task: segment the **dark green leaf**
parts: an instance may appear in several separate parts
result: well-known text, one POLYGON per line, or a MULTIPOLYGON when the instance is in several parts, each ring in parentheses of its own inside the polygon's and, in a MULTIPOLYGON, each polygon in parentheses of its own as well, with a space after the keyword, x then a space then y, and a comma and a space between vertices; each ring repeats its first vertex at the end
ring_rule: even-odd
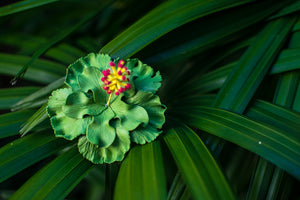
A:
MULTIPOLYGON (((66 66, 60 64, 55 62, 43 60, 44 59, 39 59, 31 65, 31 67, 26 74, 25 73, 24 79, 46 84, 50 83, 60 78, 65 75, 66 70, 66 66)), ((31 59, 29 58, 30 57, 17 55, 0 53, 0 74, 9 75, 14 75, 31 59)))
POLYGON ((298 0, 297 0, 293 3, 292 3, 289 5, 285 7, 281 10, 275 15, 269 18, 272 19, 283 16, 296 12, 300 10, 300 1, 298 0))
POLYGON ((30 95, 27 96, 21 100, 17 102, 14 106, 14 110, 21 109, 21 108, 23 109, 27 107, 25 106, 30 106, 34 101, 46 95, 47 94, 51 93, 53 90, 58 88, 64 85, 65 76, 62 78, 61 78, 40 89, 40 90, 29 93, 30 95))
POLYGON ((11 198, 12 200, 16 199, 34 199, 32 200, 47 199, 51 200, 54 199, 64 199, 68 194, 84 177, 93 167, 92 163, 84 159, 79 153, 76 147, 74 147, 58 157, 39 171, 26 182, 11 198))
MULTIPOLYGON (((86 23, 98 13, 99 9, 99 8, 94 12, 92 12, 87 15, 84 16, 80 21, 70 28, 63 30, 61 30, 61 33, 56 35, 47 43, 45 44, 36 51, 34 53, 32 56, 32 57, 22 68, 15 76, 12 81, 12 82, 16 82, 20 77, 24 76, 24 75, 28 68, 29 67, 32 65, 35 60, 50 48, 57 43, 69 35, 77 29, 84 25, 86 23)), ((100 6, 101 9, 104 7, 100 6)))
POLYGON ((293 107, 292 108, 296 111, 300 112, 300 83, 299 81, 298 85, 294 100, 293 105, 293 107))
MULTIPOLYGON (((190 26, 185 26, 166 35, 165 38, 159 40, 150 45, 149 48, 145 48, 149 55, 146 59, 146 63, 161 64, 165 64, 170 65, 170 63, 176 63, 194 55, 200 55, 210 53, 208 50, 220 46, 227 48, 227 44, 240 38, 256 30, 253 25, 278 10, 288 2, 276 2, 267 0, 241 6, 223 12, 222 15, 215 15, 205 18, 205 20, 199 20, 190 26)), ((210 64, 224 55, 225 55, 235 49, 229 47, 228 50, 223 48, 221 55, 216 57, 214 53, 212 53, 213 59, 209 60, 210 64)), ((245 42, 249 44, 249 41, 245 42)))
POLYGON ((256 170, 252 178, 248 192, 247 197, 248 200, 264 199, 266 198, 267 188, 271 180, 272 176, 272 172, 274 168, 275 167, 266 160, 262 158, 260 158, 258 162, 256 170))
POLYGON ((284 130, 290 133, 291 134, 297 135, 299 133, 300 127, 300 114, 291 110, 265 101, 257 100, 246 110, 245 115, 246 115, 252 119, 261 122, 267 123, 273 126, 275 126, 284 130))
POLYGON ((272 74, 276 74, 288 71, 289 70, 294 70, 299 69, 300 53, 300 48, 294 48, 290 49, 287 49, 281 52, 276 62, 272 67, 270 73, 272 74))
MULTIPOLYGON (((288 108, 283 107, 275 104, 260 100, 254 100, 248 107, 245 112, 245 115, 255 121, 267 123, 271 125, 286 131, 291 134, 298 135, 300 128, 300 114, 288 108)), ((201 95, 182 99, 180 102, 182 103, 179 105, 175 105, 176 108, 170 108, 169 111, 175 114, 175 115, 179 113, 183 113, 185 109, 189 109, 193 110, 194 107, 201 106, 210 106, 215 98, 215 95, 201 95), (180 108, 182 105, 184 108, 180 108)))
POLYGON ((20 87, 16 88, 12 88, 4 89, 0 89, 0 109, 11 109, 13 105, 28 95, 29 95, 35 92, 40 88, 38 87, 20 87))
POLYGON ((295 21, 295 18, 289 19, 290 18, 284 19, 282 18, 275 21, 269 23, 266 27, 257 37, 253 44, 249 48, 240 60, 231 73, 222 87, 217 96, 213 106, 231 110, 238 113, 242 113, 248 104, 255 92, 261 82, 271 66, 279 51, 282 47, 295 21))
POLYGON ((0 138, 9 137, 7 136, 15 135, 19 134, 19 131, 21 126, 31 115, 35 113, 36 110, 25 110, 21 111, 13 112, 1 115, 0 116, 0 138))
POLYGON ((284 171, 283 170, 277 167, 276 167, 274 171, 273 175, 269 188, 268 193, 266 199, 270 200, 272 199, 276 199, 278 196, 279 191, 282 181, 284 173, 284 171))
POLYGON ((207 15, 215 12, 239 5, 244 4, 252 0, 245 0, 241 1, 233 0, 221 0, 217 2, 205 0, 201 1, 193 0, 186 0, 183 5, 181 0, 174 0, 172 1, 168 1, 162 4, 153 10, 122 33, 101 49, 101 53, 107 53, 115 57, 119 57, 123 58, 128 57, 132 55, 153 41, 170 31, 190 21, 207 15))
POLYGON ((185 126, 175 128, 168 131, 164 138, 183 177, 185 181, 191 192, 194 199, 235 199, 235 198, 223 174, 212 156, 209 151, 201 140, 192 130, 185 126))
POLYGON ((300 73, 298 72, 289 72, 286 74, 282 75, 279 79, 274 99, 276 99, 274 102, 277 104, 290 108, 292 107, 296 93, 297 88, 300 81, 300 73))
POLYGON ((293 29, 293 31, 299 31, 300 29, 300 18, 295 25, 293 29))
POLYGON ((51 131, 47 130, 42 132, 38 132, 22 138, 16 140, 6 145, 0 149, 0 181, 2 181, 22 170, 35 163, 47 157, 52 154, 57 152, 71 143, 62 139, 58 139, 54 137, 54 135, 51 131))
POLYGON ((180 199, 180 195, 181 196, 183 192, 186 187, 186 185, 182 178, 180 173, 178 171, 175 177, 169 190, 168 196, 168 200, 175 200, 180 199))
POLYGON ((23 125, 22 123, 22 127, 19 132, 23 136, 29 132, 33 128, 48 118, 48 116, 46 110, 47 104, 44 104, 41 108, 34 113, 23 125))
POLYGON ((300 179, 300 162, 299 158, 300 146, 300 136, 285 131, 276 127, 262 123, 257 122, 245 117, 225 110, 207 107, 198 107, 196 106, 190 109, 184 108, 185 112, 181 118, 188 124, 229 141, 258 154, 299 179, 300 179))
MULTIPOLYGON (((8 35, 3 35, 0 39, 0 43, 20 49, 19 53, 23 55, 31 55, 39 48, 41 44, 44 44, 49 43, 49 38, 45 38, 34 35, 35 36, 27 35, 26 36, 19 34, 10 34, 8 35)), ((49 58, 56 60, 67 65, 74 62, 77 58, 81 57, 87 54, 79 49, 68 44, 64 43, 60 43, 56 45, 51 47, 48 51, 46 51, 44 55, 49 58)))
POLYGON ((160 145, 159 142, 156 141, 142 146, 135 146, 129 153, 123 162, 121 166, 115 188, 114 199, 119 200, 131 200, 150 199, 148 200, 157 199, 166 199, 167 197, 166 185, 165 178, 163 162, 160 145))
POLYGON ((59 0, 26 0, 5 6, 0 8, 0 17, 3 16, 26 10, 36 7, 51 3, 52 3, 59 0))
MULTIPOLYGON (((217 89, 221 88, 224 83, 232 70, 237 66, 238 62, 233 62, 217 69, 200 76, 185 84, 179 89, 180 93, 179 95, 186 97, 187 94, 201 94, 208 93, 217 89)), ((279 56, 275 64, 271 68, 269 73, 273 75, 278 74, 283 72, 287 72, 292 70, 296 70, 300 69, 300 64, 299 66, 300 59, 299 48, 293 49, 287 49, 282 51, 279 56)))

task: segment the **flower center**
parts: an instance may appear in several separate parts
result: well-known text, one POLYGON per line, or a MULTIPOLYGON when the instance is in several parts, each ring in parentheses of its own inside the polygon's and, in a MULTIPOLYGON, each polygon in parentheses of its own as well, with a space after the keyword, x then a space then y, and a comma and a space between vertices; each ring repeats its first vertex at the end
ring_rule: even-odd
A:
POLYGON ((101 78, 101 81, 105 83, 104 84, 103 89, 110 95, 106 105, 109 106, 109 103, 113 93, 116 95, 118 95, 123 92, 131 88, 131 86, 129 82, 129 78, 130 72, 126 66, 124 66, 125 62, 124 60, 120 60, 117 67, 114 62, 110 62, 109 64, 111 68, 106 70, 103 70, 102 73, 104 77, 101 78))

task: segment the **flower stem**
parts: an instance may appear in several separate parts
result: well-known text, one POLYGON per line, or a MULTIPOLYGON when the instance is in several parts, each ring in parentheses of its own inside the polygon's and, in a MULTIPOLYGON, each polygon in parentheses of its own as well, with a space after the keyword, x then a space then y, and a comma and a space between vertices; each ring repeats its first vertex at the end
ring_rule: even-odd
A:
POLYGON ((111 93, 108 100, 106 104, 106 107, 108 107, 113 93, 111 93))

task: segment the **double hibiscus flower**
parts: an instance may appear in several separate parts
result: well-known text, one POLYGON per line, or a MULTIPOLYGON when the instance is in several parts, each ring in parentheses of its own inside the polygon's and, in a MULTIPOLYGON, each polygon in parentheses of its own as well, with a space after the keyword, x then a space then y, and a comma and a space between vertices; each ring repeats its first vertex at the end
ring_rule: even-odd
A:
POLYGON ((87 159, 96 164, 107 163, 111 163, 115 161, 121 161, 126 153, 130 148, 132 142, 139 144, 144 144, 152 141, 162 132, 161 129, 165 121, 164 113, 167 108, 161 104, 160 99, 155 93, 161 85, 161 77, 159 72, 154 73, 152 68, 136 59, 121 60, 119 59, 112 60, 111 57, 105 54, 95 54, 93 53, 79 59, 68 67, 64 88, 56 90, 50 96, 47 109, 50 120, 56 136, 71 140, 78 138, 78 148, 80 153, 87 159))

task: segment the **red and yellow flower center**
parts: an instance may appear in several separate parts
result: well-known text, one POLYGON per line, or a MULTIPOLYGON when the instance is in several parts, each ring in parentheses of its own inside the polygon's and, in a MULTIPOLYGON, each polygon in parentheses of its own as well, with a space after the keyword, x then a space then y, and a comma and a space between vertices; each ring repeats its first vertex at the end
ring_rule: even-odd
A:
POLYGON ((107 107, 109 104, 109 102, 113 93, 116 95, 118 95, 123 92, 131 88, 131 86, 129 82, 129 78, 130 72, 126 66, 124 66, 125 62, 124 60, 120 60, 117 67, 114 62, 110 62, 109 64, 111 68, 109 69, 103 70, 102 73, 104 77, 101 78, 101 80, 104 84, 103 88, 109 95, 110 93, 109 99, 107 103, 107 107))

